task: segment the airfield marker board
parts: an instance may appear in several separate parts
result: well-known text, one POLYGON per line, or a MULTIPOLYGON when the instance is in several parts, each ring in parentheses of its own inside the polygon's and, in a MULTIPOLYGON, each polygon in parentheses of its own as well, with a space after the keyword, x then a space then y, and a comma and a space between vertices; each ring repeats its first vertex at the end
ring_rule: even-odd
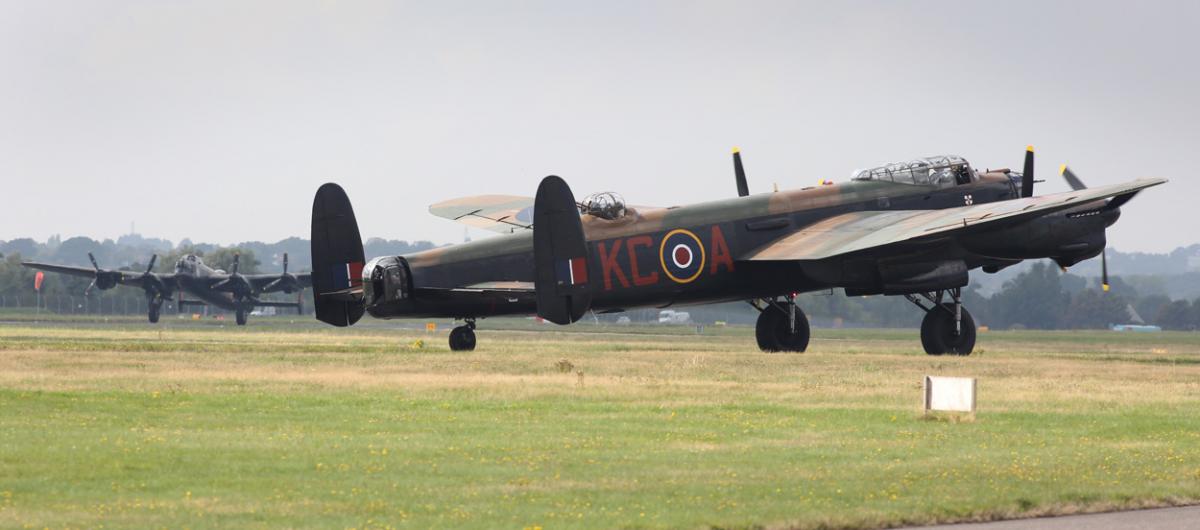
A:
POLYGON ((977 380, 973 378, 930 376, 925 376, 924 383, 924 410, 926 414, 932 411, 961 412, 974 413, 976 409, 977 380))

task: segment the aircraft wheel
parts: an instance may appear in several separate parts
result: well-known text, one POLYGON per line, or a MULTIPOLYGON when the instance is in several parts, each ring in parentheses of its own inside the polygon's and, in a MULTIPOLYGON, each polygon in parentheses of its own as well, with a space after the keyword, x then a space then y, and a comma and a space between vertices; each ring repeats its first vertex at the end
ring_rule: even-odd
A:
POLYGON ((237 309, 235 314, 236 324, 240 326, 246 325, 248 318, 247 313, 245 309, 237 309))
POLYGON ((788 322, 788 314, 785 310, 775 306, 769 306, 759 314, 756 324, 756 340, 761 350, 765 352, 804 352, 807 348, 810 337, 810 327, 806 316, 798 306, 795 312, 795 333, 792 332, 788 322))
POLYGON ((148 319, 150 323, 156 323, 159 321, 161 306, 161 304, 150 303, 148 313, 148 319))
POLYGON ((966 308, 962 308, 961 321, 962 333, 955 333, 954 305, 950 303, 943 303, 941 307, 928 311, 922 322, 921 329, 921 338, 922 344, 927 354, 932 355, 950 354, 955 355, 968 355, 972 352, 976 339, 976 327, 972 316, 966 308))
POLYGON ((449 339, 449 343, 451 351, 474 351, 476 344, 476 339, 474 331, 468 326, 457 326, 450 332, 449 339))

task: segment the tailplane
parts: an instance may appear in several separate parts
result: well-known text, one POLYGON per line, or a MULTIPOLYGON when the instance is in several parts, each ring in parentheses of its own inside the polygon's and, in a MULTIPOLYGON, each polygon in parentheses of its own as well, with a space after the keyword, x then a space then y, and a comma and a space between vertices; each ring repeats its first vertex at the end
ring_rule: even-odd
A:
POLYGON ((364 252, 360 234, 351 204, 344 190, 338 184, 326 183, 318 189, 313 204, 311 228, 312 280, 317 320, 339 327, 350 326, 359 320, 364 313, 362 271, 364 263, 364 252))

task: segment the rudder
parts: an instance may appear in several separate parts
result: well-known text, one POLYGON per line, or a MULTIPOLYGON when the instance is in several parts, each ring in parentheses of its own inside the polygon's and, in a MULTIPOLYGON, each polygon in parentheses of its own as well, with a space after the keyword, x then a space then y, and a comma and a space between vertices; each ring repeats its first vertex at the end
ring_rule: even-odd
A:
POLYGON ((339 327, 351 326, 361 318, 365 310, 363 298, 362 273, 364 262, 364 252, 360 234, 351 204, 344 190, 336 183, 326 183, 319 188, 313 202, 311 229, 312 283, 317 320, 339 327))
POLYGON ((586 242, 577 204, 567 183, 559 177, 551 175, 544 178, 539 185, 535 198, 533 217, 533 235, 537 312, 540 317, 558 324, 570 324, 580 319, 590 307, 591 300, 586 242))

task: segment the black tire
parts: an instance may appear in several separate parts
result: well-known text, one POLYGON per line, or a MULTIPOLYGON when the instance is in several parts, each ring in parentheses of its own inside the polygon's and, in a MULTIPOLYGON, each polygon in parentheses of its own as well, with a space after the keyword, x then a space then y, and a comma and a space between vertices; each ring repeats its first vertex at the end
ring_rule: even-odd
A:
POLYGON ((237 309, 235 313, 235 319, 237 325, 242 326, 246 325, 248 318, 246 309, 237 309))
POLYGON ((158 323, 160 316, 161 305, 157 304, 151 303, 149 307, 148 314, 148 319, 150 323, 158 323))
POLYGON ((780 307, 774 306, 769 306, 761 312, 756 323, 756 340, 760 349, 765 352, 804 352, 807 348, 810 337, 810 327, 807 317, 798 306, 795 312, 795 333, 792 332, 788 323, 788 313, 780 307))
POLYGON ((476 337, 474 332, 469 326, 458 326, 451 331, 449 337, 449 346, 452 351, 474 351, 476 344, 476 337))
POLYGON ((971 355, 976 341, 976 326, 972 316, 966 308, 962 308, 961 317, 961 333, 955 333, 954 305, 950 303, 943 303, 941 308, 935 308, 927 313, 921 324, 921 340, 926 353, 932 355, 950 354, 955 355, 971 355))

